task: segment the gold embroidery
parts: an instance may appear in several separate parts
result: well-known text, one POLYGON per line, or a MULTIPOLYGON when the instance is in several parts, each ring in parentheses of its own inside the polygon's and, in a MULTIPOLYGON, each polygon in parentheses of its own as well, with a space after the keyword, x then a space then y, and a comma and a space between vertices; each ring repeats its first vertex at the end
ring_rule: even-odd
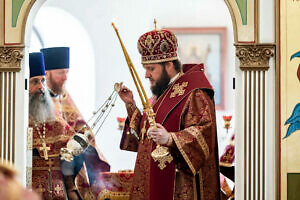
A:
POLYGON ((189 82, 183 82, 181 85, 178 83, 173 86, 172 90, 175 90, 171 93, 170 98, 172 98, 176 96, 176 95, 180 96, 184 94, 185 90, 184 88, 187 87, 188 83, 189 82))
POLYGON ((141 140, 143 144, 145 134, 146 132, 146 128, 147 120, 146 119, 143 121, 144 125, 143 123, 143 128, 141 130, 141 140))
POLYGON ((33 142, 33 128, 32 127, 28 127, 27 132, 27 150, 32 150, 33 142))
POLYGON ((157 145, 155 150, 151 153, 151 155, 155 162, 157 161, 159 162, 158 166, 162 171, 166 166, 166 164, 167 162, 172 163, 170 162, 174 159, 173 158, 170 154, 167 147, 162 147, 164 146, 157 145))
POLYGON ((129 200, 130 196, 130 193, 128 192, 122 192, 110 191, 106 189, 105 189, 101 191, 97 198, 97 199, 102 200, 108 199, 125 200, 129 200))
POLYGON ((184 151, 174 132, 169 133, 173 136, 172 137, 174 140, 180 152, 184 158, 186 162, 190 168, 193 174, 195 175, 196 173, 196 171, 194 167, 193 166, 193 165, 188 157, 184 151))
POLYGON ((199 179, 200 193, 201 198, 199 199, 204 199, 204 193, 203 182, 202 169, 200 169, 199 172, 199 179))
POLYGON ((62 169, 59 167, 32 167, 32 170, 46 170, 46 171, 50 169, 53 171, 53 170, 57 170, 58 171, 62 169))
POLYGON ((40 184, 39 185, 37 189, 36 187, 36 191, 41 194, 47 190, 40 184))
MULTIPOLYGON (((63 135, 56 135, 58 136, 50 137, 45 139, 46 143, 49 144, 57 143, 57 141, 68 141, 71 136, 63 135)), ((34 146, 37 145, 42 144, 43 140, 39 138, 34 138, 33 144, 34 146)))
POLYGON ((62 190, 63 192, 63 189, 61 185, 57 184, 54 189, 56 193, 57 194, 59 194, 62 190))
POLYGON ((209 155, 209 148, 201 132, 202 131, 200 131, 195 127, 190 127, 185 130, 188 132, 196 138, 204 153, 205 157, 205 159, 208 159, 209 155))
POLYGON ((129 127, 135 130, 137 129, 135 121, 137 120, 135 119, 138 114, 140 113, 138 109, 136 107, 136 109, 133 114, 130 121, 129 127))

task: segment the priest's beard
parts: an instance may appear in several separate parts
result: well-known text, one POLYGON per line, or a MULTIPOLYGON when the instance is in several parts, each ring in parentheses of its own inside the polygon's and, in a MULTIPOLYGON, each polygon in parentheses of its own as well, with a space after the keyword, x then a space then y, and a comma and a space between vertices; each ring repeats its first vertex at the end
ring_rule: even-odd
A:
POLYGON ((49 76, 49 80, 51 87, 50 89, 56 94, 60 95, 64 93, 64 85, 62 86, 60 86, 53 80, 52 75, 50 72, 49 76))
POLYGON ((40 91, 39 91, 29 96, 29 113, 31 117, 35 120, 40 123, 42 123, 45 121, 51 121, 55 119, 54 112, 54 105, 47 89, 42 95, 40 91))
POLYGON ((151 90, 154 96, 155 95, 158 99, 164 91, 168 88, 168 85, 170 81, 170 78, 166 71, 164 66, 163 65, 163 70, 161 75, 159 79, 156 81, 155 85, 151 87, 151 90))

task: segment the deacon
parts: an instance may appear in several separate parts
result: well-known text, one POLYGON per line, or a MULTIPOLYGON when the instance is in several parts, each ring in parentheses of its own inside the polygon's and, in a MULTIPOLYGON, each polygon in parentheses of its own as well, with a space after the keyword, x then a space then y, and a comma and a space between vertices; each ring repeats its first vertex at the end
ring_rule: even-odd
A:
POLYGON ((60 156, 60 149, 65 146, 69 140, 75 133, 74 131, 66 122, 55 110, 53 102, 46 88, 45 75, 44 61, 42 53, 38 52, 36 53, 30 53, 29 58, 30 73, 29 86, 29 127, 31 127, 33 131, 33 150, 32 173, 32 188, 42 196, 46 200, 50 199, 63 200, 67 197, 72 200, 80 198, 75 185, 72 180, 73 174, 75 177, 74 168, 71 164, 66 163, 66 161, 61 163, 60 156))
MULTIPOLYGON (((88 125, 85 121, 77 107, 73 101, 70 95, 65 88, 65 84, 67 80, 68 76, 69 68, 69 55, 70 49, 67 47, 53 47, 49 48, 40 49, 44 56, 46 73, 47 86, 57 111, 60 115, 68 124, 75 132, 83 133, 87 131, 91 131, 88 125)), ((100 173, 110 171, 110 166, 100 151, 96 146, 93 134, 90 135, 89 141, 91 145, 89 147, 82 156, 78 160, 78 162, 85 162, 85 167, 87 168, 89 181, 77 178, 76 183, 81 194, 88 194, 89 189, 86 185, 92 186, 97 179, 100 173)), ((81 174, 85 171, 80 171, 81 174)))
POLYGON ((220 194, 217 135, 214 99, 214 92, 204 73, 204 65, 200 64, 181 65, 177 55, 177 38, 170 30, 154 30, 143 34, 138 41, 138 50, 142 57, 142 64, 145 70, 145 78, 149 79, 154 99, 152 107, 155 114, 156 127, 150 128, 148 117, 145 112, 141 114, 137 107, 131 90, 122 85, 119 95, 126 105, 128 115, 120 145, 121 149, 138 152, 134 172, 134 178, 130 198, 132 200, 192 200, 196 199, 207 200, 220 200, 220 194), (156 156, 152 154, 158 145, 167 148, 169 155, 156 156))

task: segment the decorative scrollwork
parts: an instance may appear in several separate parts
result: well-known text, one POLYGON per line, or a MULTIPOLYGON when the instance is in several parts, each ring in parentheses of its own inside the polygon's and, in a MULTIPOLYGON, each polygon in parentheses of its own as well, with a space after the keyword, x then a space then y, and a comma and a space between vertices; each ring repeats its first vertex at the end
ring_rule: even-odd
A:
POLYGON ((21 70, 21 60, 23 59, 24 55, 24 47, 0 47, 0 71, 9 72, 17 72, 21 70))
POLYGON ((26 167, 26 186, 27 188, 31 188, 32 184, 32 167, 26 167))
POLYGON ((269 59, 274 56, 275 46, 274 44, 235 44, 236 48, 236 56, 239 58, 240 62, 240 68, 243 70, 268 70, 269 66, 269 59))

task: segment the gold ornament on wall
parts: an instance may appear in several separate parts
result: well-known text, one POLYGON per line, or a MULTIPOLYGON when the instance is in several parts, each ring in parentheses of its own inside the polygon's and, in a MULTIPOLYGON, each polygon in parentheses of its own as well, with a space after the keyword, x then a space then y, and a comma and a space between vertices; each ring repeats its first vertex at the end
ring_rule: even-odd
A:
POLYGON ((268 70, 269 66, 269 59, 274 56, 275 46, 274 44, 235 44, 236 48, 236 56, 239 58, 240 62, 240 66, 241 70, 268 70))
POLYGON ((0 47, 0 72, 18 72, 21 70, 21 66, 20 63, 24 56, 23 49, 24 51, 24 47, 0 47))

